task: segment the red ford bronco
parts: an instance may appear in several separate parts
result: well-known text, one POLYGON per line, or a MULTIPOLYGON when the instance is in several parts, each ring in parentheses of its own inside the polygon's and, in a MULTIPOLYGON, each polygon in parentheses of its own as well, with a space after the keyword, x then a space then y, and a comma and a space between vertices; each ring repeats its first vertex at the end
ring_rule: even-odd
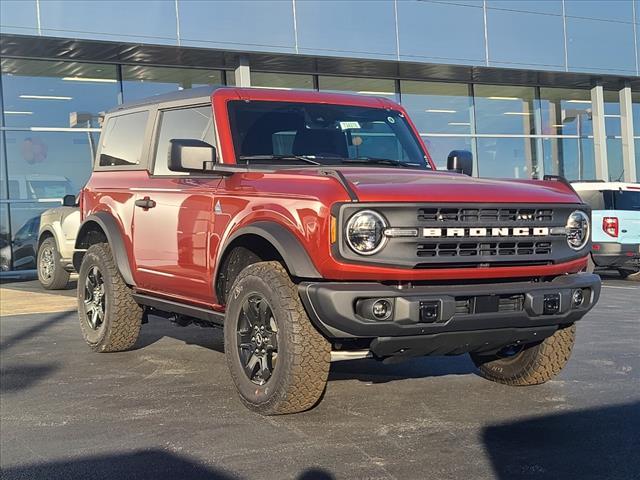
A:
POLYGON ((600 277, 584 272, 590 247, 589 209, 563 179, 507 180, 471 178, 472 154, 456 150, 448 157, 448 171, 437 171, 414 125, 402 107, 387 99, 337 94, 241 88, 194 89, 117 107, 106 115, 93 175, 79 197, 83 221, 77 239, 73 265, 79 271, 78 298, 81 329, 90 348, 101 353, 131 349, 149 314, 167 317, 182 325, 223 326, 227 363, 243 403, 262 414, 282 414, 307 410, 319 400, 326 384, 331 359, 364 356, 385 360, 428 355, 470 354, 483 377, 509 385, 541 384, 556 375, 568 361, 574 341, 575 324, 599 300, 600 277))

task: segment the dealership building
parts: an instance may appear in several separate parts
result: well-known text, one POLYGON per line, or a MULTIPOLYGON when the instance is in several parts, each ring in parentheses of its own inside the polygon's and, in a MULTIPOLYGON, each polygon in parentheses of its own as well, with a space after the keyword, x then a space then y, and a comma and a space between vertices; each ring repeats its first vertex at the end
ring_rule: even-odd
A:
POLYGON ((77 193, 89 177, 103 112, 118 104, 179 89, 220 84, 269 88, 318 90, 384 96, 402 103, 412 117, 438 167, 445 167, 448 152, 457 148, 472 151, 475 175, 482 177, 539 178, 546 174, 561 175, 571 180, 621 180, 635 182, 640 178, 640 1, 518 0, 265 0, 259 1, 129 0, 1 0, 0 5, 0 45, 1 67, 0 96, 0 236, 3 272, 34 269, 33 246, 41 211, 59 205, 64 194, 77 193))

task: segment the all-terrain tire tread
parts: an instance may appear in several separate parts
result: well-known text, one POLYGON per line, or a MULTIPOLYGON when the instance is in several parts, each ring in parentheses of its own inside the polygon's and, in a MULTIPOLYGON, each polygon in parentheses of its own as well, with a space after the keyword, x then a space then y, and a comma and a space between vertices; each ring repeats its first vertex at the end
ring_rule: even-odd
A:
POLYGON ((544 383, 555 377, 564 367, 570 358, 575 339, 576 328, 574 324, 568 327, 560 329, 537 345, 532 347, 530 351, 522 352, 522 358, 514 360, 522 363, 517 374, 509 376, 502 375, 498 361, 482 363, 474 360, 478 366, 481 376, 495 382, 515 386, 521 386, 536 385, 544 383))
MULTIPOLYGON (((290 371, 284 376, 290 380, 288 385, 262 405, 254 405, 241 397, 246 406, 263 414, 272 415, 296 413, 307 410, 316 404, 324 391, 328 377, 331 357, 331 345, 312 325, 300 300, 297 289, 291 280, 286 269, 277 261, 256 263, 246 268, 238 275, 231 289, 232 293, 237 284, 249 276, 256 276, 264 280, 278 295, 282 306, 288 313, 286 321, 290 322, 289 341, 293 348, 293 362, 284 362, 284 367, 290 371)), ((231 373, 235 375, 232 368, 231 373)))
MULTIPOLYGON (((94 254, 102 258, 108 272, 108 276, 103 274, 105 281, 110 278, 112 285, 113 297, 106 300, 110 303, 110 319, 104 318, 109 324, 105 327, 108 329, 102 340, 95 345, 89 345, 97 352, 117 352, 131 349, 137 340, 140 331, 142 318, 142 310, 132 297, 131 290, 124 281, 117 267, 107 243, 98 243, 91 246, 84 255, 94 254)), ((79 281, 78 288, 78 308, 80 315, 83 316, 82 294, 83 290, 79 281)), ((80 323, 84 333, 86 327, 81 316, 80 323)))

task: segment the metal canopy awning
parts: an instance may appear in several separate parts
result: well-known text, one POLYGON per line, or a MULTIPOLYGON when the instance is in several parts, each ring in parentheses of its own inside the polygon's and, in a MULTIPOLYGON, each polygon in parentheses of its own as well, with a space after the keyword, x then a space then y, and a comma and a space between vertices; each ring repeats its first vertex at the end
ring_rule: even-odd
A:
POLYGON ((278 72, 354 76, 416 80, 448 81, 455 82, 515 85, 552 86, 571 88, 589 88, 600 83, 605 89, 618 90, 627 83, 634 89, 640 90, 640 77, 630 76, 543 71, 503 68, 349 58, 312 56, 295 54, 267 53, 171 46, 109 42, 102 41, 2 34, 0 38, 0 56, 4 57, 63 60, 68 61, 195 67, 215 69, 233 69, 238 66, 240 57, 247 57, 252 70, 278 72))

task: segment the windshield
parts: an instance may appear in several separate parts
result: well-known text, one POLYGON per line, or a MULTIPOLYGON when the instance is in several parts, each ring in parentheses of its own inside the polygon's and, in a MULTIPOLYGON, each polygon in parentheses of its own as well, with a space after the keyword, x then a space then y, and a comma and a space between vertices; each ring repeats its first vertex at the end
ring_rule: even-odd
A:
POLYGON ((231 101, 228 105, 237 163, 258 163, 306 165, 363 165, 372 164, 386 166, 421 168, 430 168, 416 137, 402 114, 388 109, 325 104, 260 101, 231 101))

